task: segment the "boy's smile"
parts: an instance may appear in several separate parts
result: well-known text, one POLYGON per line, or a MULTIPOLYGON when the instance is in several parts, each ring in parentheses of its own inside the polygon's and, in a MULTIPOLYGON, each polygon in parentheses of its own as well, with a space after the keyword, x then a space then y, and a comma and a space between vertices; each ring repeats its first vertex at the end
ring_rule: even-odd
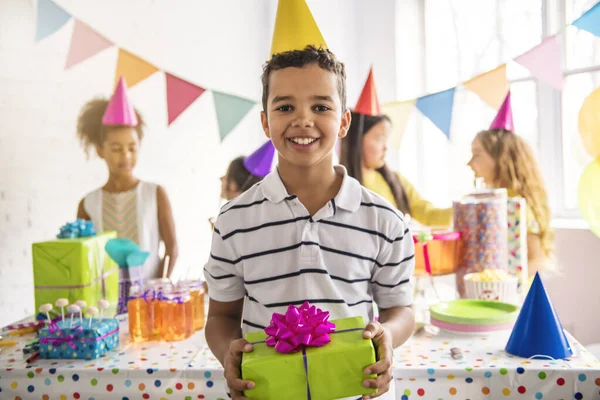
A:
POLYGON ((290 67, 271 72, 269 83, 269 95, 267 109, 261 115, 264 131, 271 139, 278 152, 280 165, 289 164, 306 167, 317 164, 332 157, 332 151, 337 139, 345 136, 350 121, 349 112, 343 112, 337 85, 337 76, 313 63, 300 68, 290 67))

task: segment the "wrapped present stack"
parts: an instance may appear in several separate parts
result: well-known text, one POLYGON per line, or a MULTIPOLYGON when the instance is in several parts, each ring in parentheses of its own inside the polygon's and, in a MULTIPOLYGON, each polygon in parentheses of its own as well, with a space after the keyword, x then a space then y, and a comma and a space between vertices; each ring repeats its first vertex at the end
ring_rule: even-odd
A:
POLYGON ((363 317, 357 317, 328 321, 329 313, 305 303, 299 307, 290 305, 285 315, 275 313, 269 326, 262 331, 248 333, 245 338, 254 345, 254 351, 243 354, 242 365, 242 378, 255 382, 255 388, 245 391, 244 395, 250 399, 336 399, 375 393, 376 389, 364 388, 361 383, 366 379, 376 378, 376 375, 364 375, 364 368, 376 362, 374 345, 371 340, 364 339, 362 335, 365 325, 363 317))
MULTIPOLYGON (((109 301, 103 300, 98 301, 98 307, 87 307, 85 316, 79 306, 75 305, 70 306, 70 316, 65 316, 64 307, 68 305, 68 300, 63 298, 56 301, 56 305, 61 308, 61 319, 50 323, 39 331, 39 357, 49 359, 96 359, 119 346, 119 322, 114 318, 104 318, 104 311, 110 307, 109 301), (99 307, 101 313, 96 317, 99 307)), ((45 304, 40 307, 40 311, 48 313, 52 308, 52 304, 45 304)))
POLYGON ((107 232, 97 235, 91 222, 79 220, 73 223, 68 223, 61 228, 56 240, 37 243, 32 244, 33 270, 36 308, 47 303, 51 303, 58 298, 66 298, 70 303, 74 303, 77 299, 82 299, 89 304, 95 304, 101 299, 107 299, 112 306, 105 314, 114 316, 118 299, 118 267, 107 255, 104 248, 109 239, 117 237, 115 232, 107 232))

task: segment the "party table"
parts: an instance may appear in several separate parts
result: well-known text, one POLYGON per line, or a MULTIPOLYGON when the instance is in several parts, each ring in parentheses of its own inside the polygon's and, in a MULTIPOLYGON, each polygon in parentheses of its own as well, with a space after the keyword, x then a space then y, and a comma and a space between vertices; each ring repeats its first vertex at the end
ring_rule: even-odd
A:
MULTIPOLYGON (((137 344, 128 341, 126 322, 121 322, 121 347, 96 360, 36 360, 29 364, 24 361, 22 350, 25 344, 33 339, 33 335, 19 337, 19 345, 0 349, 0 399, 44 400, 83 399, 227 399, 222 368, 207 346, 202 330, 185 341, 169 343, 153 342, 137 344)), ((600 362, 572 337, 568 337, 574 351, 574 356, 566 360, 529 360, 509 355, 504 350, 509 333, 498 333, 488 336, 455 336, 448 334, 436 334, 430 329, 420 332, 395 351, 394 369, 396 397, 402 399, 600 399, 600 362), (461 349, 462 359, 453 359, 451 349, 461 349)))

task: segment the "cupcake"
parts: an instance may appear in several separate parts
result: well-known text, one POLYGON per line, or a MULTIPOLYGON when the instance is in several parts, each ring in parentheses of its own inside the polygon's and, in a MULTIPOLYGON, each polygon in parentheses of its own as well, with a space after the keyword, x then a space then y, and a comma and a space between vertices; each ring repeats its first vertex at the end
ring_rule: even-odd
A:
POLYGON ((508 274, 506 271, 497 269, 486 269, 481 272, 472 273, 465 275, 464 280, 466 297, 474 299, 499 301, 516 304, 517 298, 518 277, 508 274))

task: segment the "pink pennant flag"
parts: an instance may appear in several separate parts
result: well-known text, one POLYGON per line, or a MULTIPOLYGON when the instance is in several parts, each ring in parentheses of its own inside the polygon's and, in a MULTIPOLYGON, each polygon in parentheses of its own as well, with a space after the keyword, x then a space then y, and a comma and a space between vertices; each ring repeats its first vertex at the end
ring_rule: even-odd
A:
POLYGON ((525 67, 537 78, 547 83, 555 89, 562 90, 564 83, 564 79, 561 62, 560 49, 560 45, 555 35, 545 39, 542 43, 514 59, 514 61, 525 67))
POLYGON ((76 19, 75 21, 69 50, 65 67, 67 69, 91 57, 105 49, 114 45, 114 44, 84 23, 76 19))
POLYGON ((168 122, 169 125, 201 95, 204 93, 205 89, 190 83, 184 80, 165 72, 166 80, 167 100, 168 122))

